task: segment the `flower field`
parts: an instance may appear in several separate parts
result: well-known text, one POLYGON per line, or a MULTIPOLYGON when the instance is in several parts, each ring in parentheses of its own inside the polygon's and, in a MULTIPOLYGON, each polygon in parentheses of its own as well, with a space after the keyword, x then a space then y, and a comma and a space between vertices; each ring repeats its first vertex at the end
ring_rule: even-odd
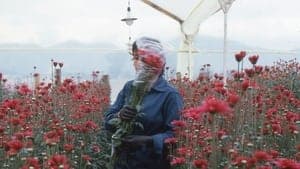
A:
MULTIPOLYGON (((264 66, 258 65, 259 59, 258 55, 246 57, 246 52, 236 53, 237 68, 233 70, 224 83, 223 76, 209 72, 210 64, 205 64, 201 70, 197 79, 193 80, 183 77, 178 77, 170 80, 184 98, 184 109, 181 113, 181 119, 173 122, 175 134, 174 138, 167 139, 165 142, 169 152, 171 167, 175 169, 220 169, 300 169, 300 63, 296 60, 285 61, 281 60, 273 65, 264 66), (253 67, 243 68, 242 63, 250 61, 253 67)), ((98 77, 96 73, 91 81, 76 82, 70 78, 66 78, 61 83, 55 84, 41 82, 32 89, 28 84, 17 84, 12 91, 7 89, 5 75, 0 74, 0 166, 4 169, 37 169, 41 168, 52 169, 67 169, 104 168, 109 161, 110 149, 110 141, 102 126, 104 112, 110 104, 110 84, 107 76, 98 77)))
POLYGON ((42 83, 35 89, 29 89, 27 85, 23 84, 16 86, 14 91, 9 93, 5 89, 5 83, 2 82, 0 117, 0 162, 1 168, 17 169, 16 168, 28 169, 51 168, 55 169, 61 168, 65 169, 70 168, 99 168, 105 165, 107 158, 102 152, 106 152, 105 148, 106 138, 101 136, 101 128, 102 114, 108 106, 110 102, 110 87, 105 78, 99 80, 87 81, 77 84, 71 79, 65 79, 61 85, 53 87, 49 84, 42 83))

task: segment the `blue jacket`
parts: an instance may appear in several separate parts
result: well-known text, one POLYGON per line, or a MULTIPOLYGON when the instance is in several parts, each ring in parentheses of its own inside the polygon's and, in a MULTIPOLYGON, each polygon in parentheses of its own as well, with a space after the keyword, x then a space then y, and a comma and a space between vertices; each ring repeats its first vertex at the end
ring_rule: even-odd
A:
MULTIPOLYGON (((153 140, 153 147, 148 147, 144 146, 136 150, 125 151, 121 153, 120 160, 127 161, 126 165, 121 164, 117 164, 114 169, 165 169, 164 166, 166 162, 163 157, 164 140, 168 138, 173 136, 171 121, 179 119, 179 114, 183 106, 182 98, 174 87, 170 86, 168 82, 162 77, 160 77, 154 84, 150 91, 145 95, 141 104, 141 112, 145 114, 137 120, 143 124, 144 130, 136 129, 133 134, 138 135, 145 135, 152 136, 153 140)), ((128 103, 128 99, 130 95, 131 88, 133 81, 128 81, 123 88, 119 93, 115 102, 109 109, 105 115, 105 128, 110 131, 114 133, 114 129, 107 122, 114 117, 114 114, 118 113, 121 108, 128 103)))

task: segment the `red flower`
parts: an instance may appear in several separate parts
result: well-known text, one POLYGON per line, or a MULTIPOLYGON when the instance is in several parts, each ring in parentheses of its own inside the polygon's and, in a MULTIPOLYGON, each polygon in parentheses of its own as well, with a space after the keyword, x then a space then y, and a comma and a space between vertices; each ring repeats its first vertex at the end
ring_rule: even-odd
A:
POLYGON ((253 69, 245 69, 245 73, 246 73, 248 77, 253 77, 255 74, 255 70, 253 69))
POLYGON ((259 74, 260 73, 262 72, 263 68, 262 66, 254 66, 255 73, 259 74))
POLYGON ((183 117, 194 120, 199 120, 200 118, 201 112, 198 112, 200 111, 196 108, 190 108, 183 110, 183 117))
POLYGON ((186 122, 181 120, 174 120, 170 123, 176 127, 185 127, 186 126, 186 122))
POLYGON ((232 164, 238 166, 243 166, 247 164, 249 160, 249 158, 243 156, 239 156, 237 157, 233 160, 232 164))
POLYGON ((10 124, 15 125, 13 126, 17 126, 23 124, 23 120, 17 117, 12 117, 14 118, 9 119, 10 124))
POLYGON ((244 72, 233 72, 233 77, 236 79, 243 78, 245 76, 244 72))
MULTIPOLYGON (((3 134, 5 130, 6 129, 2 126, 0 126, 0 134, 3 134)), ((1 119, 1 118, 0 117, 0 119, 1 119)))
POLYGON ((94 122, 89 120, 87 121, 83 124, 82 125, 82 129, 81 127, 82 131, 82 132, 86 133, 84 132, 94 131, 98 129, 98 125, 94 122))
POLYGON ((280 122, 274 122, 272 125, 271 123, 272 131, 274 134, 282 134, 282 128, 280 124, 280 122))
POLYGON ((231 111, 232 111, 228 104, 228 103, 225 102, 221 100, 219 100, 213 97, 209 97, 205 99, 200 107, 198 107, 198 110, 201 112, 208 112, 213 114, 218 113, 222 114, 226 116, 231 116, 231 111))
POLYGON ((32 92, 26 84, 22 84, 22 85, 18 87, 18 92, 17 90, 18 94, 23 95, 31 94, 31 92, 32 92))
POLYGON ((257 63, 259 56, 260 55, 254 55, 252 56, 251 56, 248 58, 251 63, 251 64, 255 65, 257 63))
POLYGON ((240 99, 240 98, 236 93, 230 92, 232 93, 228 93, 227 96, 227 101, 232 108, 240 99))
POLYGON ((185 163, 185 161, 186 163, 185 158, 181 157, 174 157, 171 162, 171 164, 172 166, 177 165, 181 165, 185 163))
POLYGON ((138 55, 142 57, 141 58, 142 62, 143 62, 152 67, 162 69, 164 66, 165 62, 162 57, 158 54, 154 53, 150 51, 144 50, 139 49, 138 51, 138 55))
POLYGON ((22 169, 40 169, 41 167, 39 163, 38 159, 34 158, 28 158, 27 157, 26 162, 21 168, 22 169))
POLYGON ((250 85, 250 81, 248 79, 244 79, 241 85, 241 86, 244 91, 247 90, 250 85))
POLYGON ((12 137, 13 139, 17 139, 21 141, 22 141, 23 137, 24 139, 24 134, 21 132, 17 132, 15 133, 14 133, 12 137))
POLYGON ((177 153, 180 155, 185 156, 191 156, 192 155, 191 150, 190 148, 186 147, 180 147, 177 149, 177 153))
POLYGON ((4 108, 16 109, 21 103, 21 101, 17 99, 13 99, 9 100, 6 100, 2 103, 4 108))
POLYGON ((214 88, 223 88, 224 87, 224 83, 221 81, 215 81, 214 83, 213 81, 214 88))
POLYGON ((196 168, 203 169, 207 169, 208 168, 208 164, 207 160, 203 159, 197 159, 199 160, 194 160, 194 162, 193 163, 196 168))
POLYGON ((289 124, 288 127, 290 132, 293 133, 298 133, 298 126, 294 124, 289 124))
POLYGON ((76 100, 83 100, 85 96, 86 95, 82 92, 77 92, 73 94, 73 99, 76 100))
POLYGON ((235 58, 237 62, 238 62, 242 61, 245 56, 246 56, 246 52, 244 51, 240 51, 240 53, 235 54, 235 58))
POLYGON ((277 158, 279 154, 279 152, 275 150, 270 150, 269 153, 272 157, 273 158, 277 158))
POLYGON ((72 144, 64 144, 64 146, 63 146, 65 151, 68 153, 69 153, 74 149, 74 145, 72 144))
POLYGON ((280 158, 278 159, 274 162, 276 166, 280 169, 299 169, 300 167, 300 163, 297 162, 293 160, 284 158, 280 158))
POLYGON ((218 139, 220 139, 224 138, 227 134, 227 132, 223 129, 221 129, 217 131, 217 135, 218 139))
POLYGON ((290 111, 288 111, 285 116, 285 119, 286 117, 287 121, 292 122, 294 122, 299 119, 299 118, 298 114, 290 111))
POLYGON ((263 161, 267 161, 271 159, 271 157, 267 152, 263 151, 255 151, 253 157, 254 155, 254 157, 258 162, 263 161))
POLYGON ((169 144, 175 144, 177 141, 178 140, 174 137, 170 138, 165 139, 164 143, 169 144))
POLYGON ((60 140, 60 135, 55 131, 50 131, 44 134, 44 140, 47 145, 53 145, 57 144, 60 140))
POLYGON ((6 148, 6 152, 8 156, 12 156, 17 154, 23 147, 23 143, 19 140, 12 140, 8 142, 7 141, 6 148))
POLYGON ((64 155, 55 155, 53 156, 47 161, 46 168, 57 169, 69 169, 72 167, 69 165, 68 158, 64 155))
POLYGON ((31 128, 29 128, 24 131, 23 132, 25 138, 33 138, 33 132, 31 128))

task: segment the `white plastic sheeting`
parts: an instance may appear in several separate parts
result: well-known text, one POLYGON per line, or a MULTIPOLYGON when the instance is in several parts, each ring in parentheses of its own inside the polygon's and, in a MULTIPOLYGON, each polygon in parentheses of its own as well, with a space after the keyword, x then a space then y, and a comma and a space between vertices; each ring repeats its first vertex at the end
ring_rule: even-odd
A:
POLYGON ((182 34, 182 41, 179 50, 177 58, 177 66, 176 71, 181 73, 182 75, 186 75, 191 78, 193 77, 193 51, 194 53, 193 46, 193 41, 195 36, 198 32, 200 24, 210 16, 222 9, 221 8, 219 0, 141 0, 145 3, 176 20, 179 22, 182 34))
POLYGON ((194 8, 199 2, 199 0, 140 0, 144 2, 144 3, 148 3, 149 2, 154 4, 177 16, 179 18, 183 20, 185 20, 194 8))
POLYGON ((193 71, 192 71, 194 66, 193 45, 194 38, 198 32, 200 24, 206 19, 221 9, 221 7, 218 1, 219 0, 199 0, 198 3, 191 12, 181 25, 181 30, 183 34, 183 39, 180 46, 179 52, 177 58, 177 72, 181 72, 182 75, 186 75, 190 78, 193 78, 193 71))

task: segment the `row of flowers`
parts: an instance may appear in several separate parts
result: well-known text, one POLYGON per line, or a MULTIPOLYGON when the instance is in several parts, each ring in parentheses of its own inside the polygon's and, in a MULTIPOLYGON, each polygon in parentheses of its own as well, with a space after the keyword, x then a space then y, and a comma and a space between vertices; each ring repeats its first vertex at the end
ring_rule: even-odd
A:
POLYGON ((199 75, 198 80, 191 80, 186 78, 170 80, 177 87, 184 98, 185 104, 181 120, 172 122, 175 127, 175 137, 165 141, 169 147, 171 164, 173 168, 187 169, 198 168, 204 169, 209 168, 250 168, 269 169, 273 168, 288 169, 295 169, 300 168, 300 137, 299 133, 300 117, 300 98, 297 94, 300 90, 300 65, 296 60, 286 61, 279 61, 272 66, 266 67, 256 65, 259 57, 258 55, 250 56, 248 60, 252 63, 253 67, 240 70, 240 63, 247 54, 243 51, 235 55, 238 65, 238 70, 232 71, 231 78, 226 79, 226 85, 222 75, 217 74, 211 75, 207 68, 211 65, 205 65, 199 75))
MULTIPOLYGON (((0 164, 1 168, 20 168, 25 169, 54 168, 96 168, 100 166, 104 166, 105 161, 107 158, 103 152, 106 146, 100 145, 105 143, 101 134, 101 124, 103 116, 102 112, 110 105, 110 87, 107 76, 103 76, 100 80, 94 77, 94 81, 87 81, 76 83, 71 79, 65 79, 61 85, 57 86, 50 84, 41 83, 34 89, 30 89, 27 84, 22 84, 15 86, 15 91, 8 96, 3 96, 0 108, 0 164)), ((2 84, 1 90, 4 90, 6 84, 2 84)))
MULTIPOLYGON (((243 50, 235 55, 237 66, 225 82, 222 75, 210 73, 210 64, 204 65, 195 81, 184 77, 169 80, 177 88, 184 99, 185 106, 180 120, 172 122, 175 128, 175 137, 166 140, 166 144, 169 148, 170 161, 172 168, 188 169, 199 168, 252 168, 267 169, 271 168, 290 169, 300 169, 300 138, 299 133, 300 111, 300 65, 296 60, 286 61, 279 61, 272 66, 257 66, 259 55, 248 56, 248 60, 252 63, 252 68, 243 68, 244 59, 248 55, 243 50)), ((99 73, 94 72, 92 81, 76 82, 71 79, 66 79, 59 85, 41 83, 34 89, 30 89, 27 84, 16 85, 14 92, 4 93, 6 79, 0 73, 0 89, 1 93, 0 116, 0 167, 10 169, 21 168, 25 169, 50 168, 105 168, 110 152, 109 141, 102 130, 102 122, 103 114, 110 103, 110 87, 107 76, 97 77, 99 73)))

